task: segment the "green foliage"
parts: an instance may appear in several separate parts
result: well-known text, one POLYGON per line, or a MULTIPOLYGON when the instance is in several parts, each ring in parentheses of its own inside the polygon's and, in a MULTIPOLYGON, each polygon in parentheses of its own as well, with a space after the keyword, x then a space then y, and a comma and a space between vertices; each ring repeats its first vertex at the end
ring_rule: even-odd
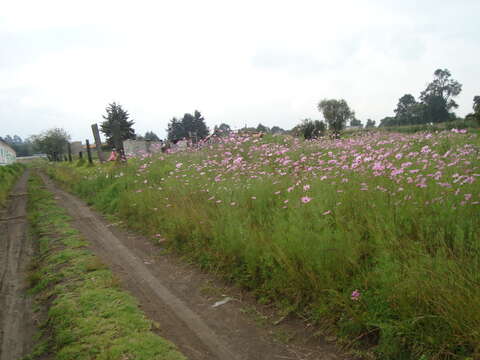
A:
POLYGON ((460 174, 478 173, 480 142, 475 134, 458 135, 454 132, 410 136, 374 132, 375 142, 363 135, 342 140, 303 142, 296 139, 276 137, 276 144, 269 139, 241 141, 196 153, 172 154, 161 159, 131 160, 127 167, 116 168, 108 164, 95 169, 77 169, 67 164, 56 164, 48 168, 54 176, 101 210, 116 215, 132 228, 151 236, 161 234, 174 250, 252 291, 263 301, 273 301, 314 321, 326 332, 334 331, 346 338, 372 347, 379 359, 433 359, 478 358, 480 354, 480 314, 477 309, 480 298, 480 249, 478 205, 462 203, 474 193, 478 202, 479 182, 453 185, 459 189, 443 187, 430 175, 438 171, 431 159, 441 159, 445 179, 455 179, 460 174), (418 160, 406 177, 426 176, 429 186, 422 188, 413 183, 398 184, 388 176, 393 169, 398 169, 416 156, 418 160), (240 167, 256 171, 217 177, 217 171, 203 166, 209 162, 230 170, 240 156, 242 160, 240 167), (350 153, 355 157, 372 158, 360 172, 337 164, 350 153), (381 160, 392 164, 384 177, 367 170, 381 160), (427 162, 422 162, 422 151, 432 154, 427 162), (358 288, 361 298, 352 301, 351 295, 358 288), (307 170, 320 162, 323 170, 307 170), (307 194, 313 200, 305 203, 299 200, 307 194), (292 167, 284 169, 278 163, 287 161, 292 167), (222 156, 232 158, 224 165, 222 156), (329 170, 332 177, 321 179, 329 170), (461 160, 449 166, 457 156, 461 160))
POLYGON ((270 133, 275 134, 284 134, 287 132, 284 129, 278 126, 274 126, 270 129, 270 133))
POLYGON ((434 123, 448 121, 449 119, 449 110, 459 107, 453 99, 453 98, 459 95, 462 89, 462 85, 457 81, 451 78, 451 73, 446 69, 437 69, 434 73, 434 79, 421 94, 420 98, 426 107, 426 122, 434 123))
POLYGON ((67 153, 67 144, 70 139, 70 135, 64 129, 60 128, 54 128, 44 132, 39 135, 32 136, 33 143, 35 148, 39 151, 46 154, 53 160, 55 156, 59 159, 61 159, 63 154, 67 153))
POLYGON ((195 110, 194 115, 188 113, 184 114, 183 118, 180 120, 174 117, 170 122, 167 130, 168 134, 168 138, 170 141, 174 141, 182 139, 191 139, 195 141, 202 139, 208 136, 209 132, 203 117, 199 111, 195 110))
POLYGON ((329 129, 334 133, 336 137, 339 137, 340 131, 345 128, 347 121, 354 117, 354 113, 349 107, 346 101, 343 99, 338 100, 334 99, 325 99, 320 101, 318 105, 318 109, 323 115, 329 126, 329 129))
POLYGON ((362 122, 358 119, 357 119, 354 117, 353 117, 350 122, 350 126, 353 127, 363 127, 363 126, 362 122))
POLYGON ((480 115, 480 96, 475 96, 473 100, 473 109, 475 114, 480 115))
POLYGON ((231 127, 227 124, 225 123, 221 123, 219 126, 215 125, 214 129, 214 133, 218 135, 228 135, 231 131, 231 127))
POLYGON ((387 123, 382 122, 381 126, 396 126, 409 125, 420 124, 425 123, 426 119, 425 114, 426 109, 425 105, 417 102, 414 97, 410 94, 406 94, 400 98, 397 107, 394 111, 396 115, 395 114, 394 120, 387 123))
POLYGON ((24 170, 24 165, 17 163, 12 164, 4 166, 0 166, 0 208, 5 206, 7 198, 12 186, 24 170))
POLYGON ((260 132, 267 133, 269 132, 269 128, 260 123, 257 126, 256 131, 260 132))
POLYGON ((294 129, 294 133, 297 135, 302 136, 307 140, 314 139, 324 136, 326 131, 326 125, 323 121, 307 119, 304 119, 301 124, 297 125, 294 129))
POLYGON ((478 128, 480 124, 475 121, 477 120, 468 116, 464 119, 459 119, 447 122, 442 123, 430 124, 406 125, 402 126, 398 125, 399 126, 389 125, 380 127, 382 130, 395 133, 407 133, 432 132, 436 132, 444 130, 461 129, 474 129, 478 128))
POLYGON ((371 119, 367 119, 367 121, 365 127, 366 128, 374 128, 375 126, 376 121, 375 123, 375 121, 371 119))
POLYGON ((106 115, 101 115, 104 119, 100 126, 100 131, 105 135, 107 142, 111 147, 115 147, 118 149, 123 149, 123 141, 129 139, 135 139, 135 130, 133 129, 134 121, 129 119, 130 116, 128 112, 124 110, 120 104, 113 102, 106 107, 106 115))
POLYGON ((468 118, 474 120, 472 121, 476 121, 480 126, 480 96, 475 96, 473 100, 473 107, 474 113, 467 115, 468 118))
POLYGON ((89 244, 67 223, 71 220, 62 209, 56 206, 52 195, 41 188, 41 180, 36 176, 29 184, 29 216, 33 231, 37 237, 39 251, 35 271, 30 277, 32 291, 48 308, 48 319, 45 324, 44 339, 34 350, 29 359, 44 359, 46 355, 52 356, 56 359, 101 360, 119 359, 158 360, 180 360, 185 359, 172 344, 151 332, 152 324, 139 309, 135 299, 118 287, 118 281, 108 269, 87 248, 89 244))
POLYGON ((2 139, 15 150, 17 156, 30 156, 34 154, 34 145, 30 139, 21 140, 23 139, 20 136, 16 135, 13 136, 7 135, 2 139))
POLYGON ((160 140, 160 138, 152 131, 147 131, 145 134, 144 139, 148 141, 152 141, 159 142, 160 140))
POLYGON ((459 82, 451 78, 451 73, 446 69, 437 69, 434 73, 434 79, 420 95, 420 102, 416 101, 414 96, 410 94, 406 94, 399 99, 395 112, 395 117, 386 117, 380 121, 380 126, 383 127, 413 125, 432 124, 456 120, 456 116, 451 110, 459 107, 453 99, 461 93, 462 86, 459 82))

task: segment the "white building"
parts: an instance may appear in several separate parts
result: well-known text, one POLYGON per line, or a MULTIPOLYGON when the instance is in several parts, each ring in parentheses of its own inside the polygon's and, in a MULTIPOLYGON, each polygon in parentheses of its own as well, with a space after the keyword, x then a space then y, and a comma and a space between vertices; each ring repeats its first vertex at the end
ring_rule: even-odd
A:
POLYGON ((14 163, 16 160, 16 154, 15 150, 8 145, 8 144, 1 140, 0 141, 0 166, 4 165, 8 165, 14 163))

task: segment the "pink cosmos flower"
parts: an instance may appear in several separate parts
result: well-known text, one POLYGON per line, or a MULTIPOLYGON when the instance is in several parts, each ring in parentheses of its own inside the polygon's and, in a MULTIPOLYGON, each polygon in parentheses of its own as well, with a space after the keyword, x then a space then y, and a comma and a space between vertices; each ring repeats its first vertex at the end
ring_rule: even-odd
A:
POLYGON ((303 203, 307 203, 311 201, 313 199, 307 196, 305 196, 301 198, 301 202, 303 203))
POLYGON ((306 191, 310 189, 310 185, 306 184, 308 185, 305 185, 303 186, 303 190, 306 191))
POLYGON ((358 301, 359 300, 361 295, 360 291, 356 289, 356 290, 353 291, 351 295, 351 300, 356 301, 358 301))
POLYGON ((328 211, 325 211, 322 215, 326 216, 327 215, 331 214, 331 210, 326 210, 328 211))

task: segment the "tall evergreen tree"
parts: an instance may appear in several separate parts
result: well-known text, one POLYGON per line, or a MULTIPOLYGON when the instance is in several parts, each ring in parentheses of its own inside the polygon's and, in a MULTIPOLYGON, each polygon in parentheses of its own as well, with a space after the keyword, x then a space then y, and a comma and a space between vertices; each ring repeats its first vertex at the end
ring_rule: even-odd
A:
POLYGON ((124 110, 120 104, 113 102, 106 107, 106 115, 101 116, 106 120, 100 124, 101 131, 105 136, 109 145, 116 148, 121 149, 123 148, 123 141, 129 139, 135 139, 135 131, 133 128, 134 121, 129 119, 130 116, 128 112, 124 110), (116 144, 115 142, 115 136, 118 132, 118 139, 116 144))
POLYGON ((184 114, 183 118, 180 120, 174 117, 170 122, 167 129, 168 135, 168 139, 171 141, 179 140, 183 138, 190 139, 194 140, 194 141, 202 139, 209 135, 209 131, 206 125, 203 117, 199 111, 195 110, 194 115, 188 113, 184 114))

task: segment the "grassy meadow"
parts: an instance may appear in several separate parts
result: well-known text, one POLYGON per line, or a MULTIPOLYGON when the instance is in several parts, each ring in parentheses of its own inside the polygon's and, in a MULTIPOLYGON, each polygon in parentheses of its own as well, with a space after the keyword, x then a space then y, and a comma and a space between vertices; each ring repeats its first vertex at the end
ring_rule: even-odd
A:
POLYGON ((275 302, 285 313, 294 312, 314 321, 322 332, 338 334, 347 345, 366 347, 379 359, 472 359, 480 357, 480 139, 478 131, 454 129, 437 133, 420 132, 409 134, 372 132, 337 140, 319 140, 306 142, 293 138, 279 136, 260 139, 238 135, 225 138, 218 144, 205 146, 199 151, 149 156, 129 160, 127 165, 106 164, 93 167, 59 164, 49 166, 49 173, 71 190, 105 213, 113 214, 133 228, 159 240, 166 239, 173 249, 209 270, 220 273, 230 280, 254 292, 261 302, 275 302))

